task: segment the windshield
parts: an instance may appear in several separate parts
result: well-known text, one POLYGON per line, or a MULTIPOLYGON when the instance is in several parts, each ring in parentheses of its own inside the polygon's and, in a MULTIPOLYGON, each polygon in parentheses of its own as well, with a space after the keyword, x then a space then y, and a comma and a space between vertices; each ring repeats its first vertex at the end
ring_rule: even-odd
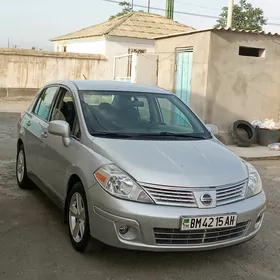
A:
POLYGON ((211 135, 202 123, 184 103, 174 95, 152 93, 111 91, 90 91, 80 91, 80 99, 85 120, 88 130, 91 135, 113 137, 157 137, 159 136, 167 138, 210 139, 211 135))

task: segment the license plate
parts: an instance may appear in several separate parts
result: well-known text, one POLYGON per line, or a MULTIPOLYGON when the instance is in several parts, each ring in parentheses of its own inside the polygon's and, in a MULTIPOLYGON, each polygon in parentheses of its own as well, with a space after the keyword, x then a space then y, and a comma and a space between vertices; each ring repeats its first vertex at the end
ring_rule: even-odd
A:
POLYGON ((183 217, 182 220, 181 229, 182 231, 187 230, 208 229, 219 228, 235 227, 237 223, 237 215, 224 215, 222 216, 217 216, 197 217, 183 217))

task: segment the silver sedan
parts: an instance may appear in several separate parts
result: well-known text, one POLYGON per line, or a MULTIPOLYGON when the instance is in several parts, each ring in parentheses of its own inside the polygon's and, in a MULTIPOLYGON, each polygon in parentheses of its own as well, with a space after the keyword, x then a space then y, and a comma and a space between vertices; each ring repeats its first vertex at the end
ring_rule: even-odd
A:
POLYGON ((17 159, 16 174, 19 187, 23 189, 30 188, 34 183, 44 191, 64 212, 64 218, 68 226, 71 243, 75 249, 82 252, 89 248, 100 251, 104 244, 129 249, 160 251, 178 251, 214 249, 246 242, 256 236, 260 229, 263 221, 266 201, 261 179, 255 168, 235 155, 216 139, 217 127, 204 124, 192 110, 173 94, 158 88, 127 83, 98 81, 57 81, 46 85, 39 91, 30 107, 25 113, 18 123, 17 159))

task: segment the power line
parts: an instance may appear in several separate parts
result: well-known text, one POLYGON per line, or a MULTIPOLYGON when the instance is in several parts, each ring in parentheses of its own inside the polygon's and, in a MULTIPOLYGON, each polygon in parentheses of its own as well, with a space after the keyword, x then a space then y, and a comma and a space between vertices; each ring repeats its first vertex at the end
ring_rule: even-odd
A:
MULTIPOLYGON (((204 9, 211 10, 219 12, 221 12, 222 8, 219 9, 210 7, 208 6, 194 4, 188 1, 180 0, 176 0, 176 2, 187 4, 188 6, 192 6, 197 7, 204 9)), ((280 20, 280 18, 279 17, 269 16, 268 18, 271 20, 280 20)), ((260 2, 263 3, 265 2, 260 2)), ((275 0, 271 0, 273 1, 275 0)), ((277 26, 277 23, 276 24, 277 26)))
POLYGON ((215 11, 219 11, 220 13, 221 9, 214 8, 207 6, 200 5, 194 4, 188 1, 178 0, 176 2, 187 4, 187 5, 197 7, 204 9, 212 10, 215 11))
MULTIPOLYGON (((178 14, 182 14, 185 15, 201 17, 215 19, 219 19, 219 17, 210 15, 194 13, 179 11, 174 10, 174 13, 178 14)), ((150 5, 150 9, 152 10, 156 10, 165 12, 167 10, 162 8, 152 7, 150 5)), ((272 26, 280 26, 280 23, 268 22, 267 25, 272 26)), ((102 1, 108 2, 115 3, 119 4, 121 2, 114 0, 104 0, 102 1)), ((144 5, 134 4, 134 7, 145 8, 147 8, 148 7, 144 5)))
MULTIPOLYGON (((174 13, 181 14, 189 15, 193 16, 197 16, 209 18, 218 19, 218 17, 209 15, 204 15, 195 13, 191 13, 178 11, 174 11, 174 13)), ((153 7, 150 7, 150 9, 161 11, 166 11, 166 9, 153 7)), ((103 0, 103 1, 115 3, 119 4, 121 2, 114 0, 103 0)), ((134 4, 134 7, 145 8, 146 8, 148 7, 144 5, 134 4)))

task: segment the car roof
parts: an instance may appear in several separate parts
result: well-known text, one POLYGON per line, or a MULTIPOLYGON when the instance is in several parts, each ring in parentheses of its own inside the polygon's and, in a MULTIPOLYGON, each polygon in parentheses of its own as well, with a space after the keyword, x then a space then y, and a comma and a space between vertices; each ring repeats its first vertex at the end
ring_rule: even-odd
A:
POLYGON ((62 81, 57 81, 49 83, 48 84, 52 84, 57 83, 66 85, 74 84, 78 89, 79 90, 94 90, 99 91, 97 90, 106 91, 117 91, 138 92, 158 93, 163 94, 173 94, 166 90, 161 88, 149 86, 147 85, 142 85, 133 83, 116 81, 104 81, 84 80, 60 80, 62 81))

